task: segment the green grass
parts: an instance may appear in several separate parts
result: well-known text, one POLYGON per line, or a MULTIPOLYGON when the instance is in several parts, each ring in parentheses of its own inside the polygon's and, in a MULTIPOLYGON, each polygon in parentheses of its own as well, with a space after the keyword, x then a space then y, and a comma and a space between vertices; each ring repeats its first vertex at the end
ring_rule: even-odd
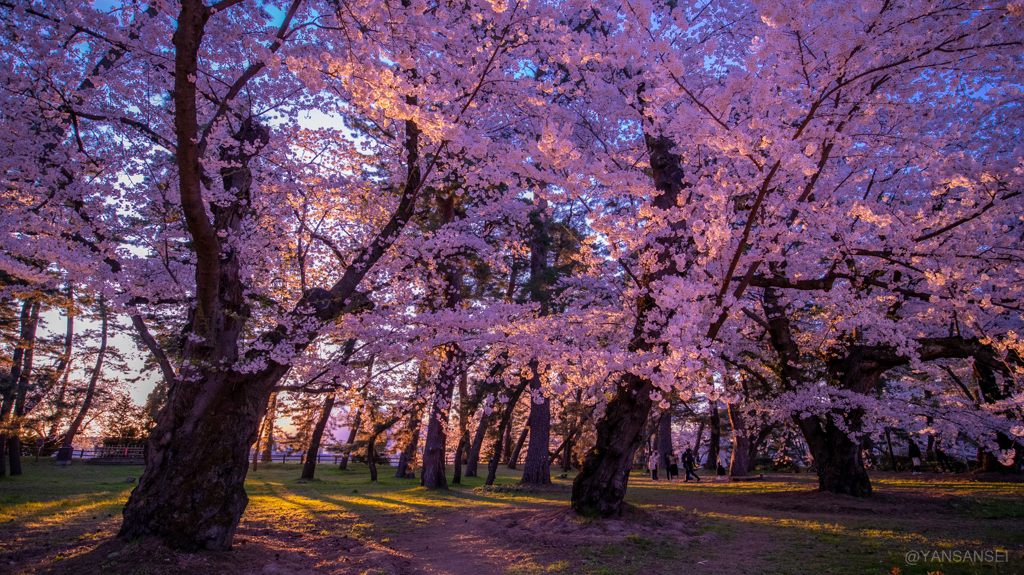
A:
MULTIPOLYGON (((575 540, 559 550, 533 543, 519 546, 517 558, 502 567, 507 574, 617 575, 705 570, 710 572, 874 574, 941 574, 1024 573, 1024 484, 975 481, 943 482, 889 475, 872 478, 879 497, 865 501, 812 493, 816 478, 805 474, 776 476, 784 480, 734 483, 653 483, 638 476, 631 478, 627 500, 632 506, 630 521, 641 521, 650 514, 668 514, 687 525, 690 544, 672 534, 624 533, 611 541, 591 542, 575 540), (997 549, 1007 552, 1008 564, 906 564, 908 550, 960 550, 997 549)), ((344 472, 326 463, 317 468, 318 480, 298 483, 299 465, 271 464, 250 473, 245 487, 251 500, 240 526, 239 537, 254 537, 262 533, 294 533, 296 537, 349 537, 385 550, 410 541, 439 521, 448 522, 456 536, 463 517, 521 510, 557 510, 568 505, 570 479, 555 479, 553 490, 480 490, 484 478, 466 478, 446 492, 421 489, 417 480, 397 479, 381 467, 378 482, 371 482, 363 465, 344 472)), ((75 465, 59 469, 50 462, 26 463, 24 476, 0 478, 0 563, 31 535, 37 546, 56 546, 49 558, 57 564, 75 553, 68 548, 108 540, 118 527, 121 509, 135 483, 125 483, 125 477, 141 475, 141 468, 75 465)), ((159 568, 136 565, 124 571, 122 556, 104 557, 101 566, 111 573, 159 573, 159 568)), ((510 485, 519 479, 518 472, 502 468, 497 483, 510 485)), ((508 545, 499 526, 482 545, 508 545)), ((587 528, 601 524, 597 519, 581 519, 578 523, 587 528)))

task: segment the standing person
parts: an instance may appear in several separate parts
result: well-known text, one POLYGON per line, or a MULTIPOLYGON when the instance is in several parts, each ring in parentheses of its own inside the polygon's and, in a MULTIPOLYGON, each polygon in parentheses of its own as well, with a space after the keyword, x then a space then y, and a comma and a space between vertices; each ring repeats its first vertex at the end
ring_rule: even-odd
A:
POLYGON ((686 476, 684 482, 688 482, 692 476, 698 483, 701 479, 694 473, 695 461, 691 448, 687 448, 682 458, 683 463, 686 476))
POLYGON ((668 471, 670 481, 677 481, 679 472, 678 467, 679 460, 675 453, 668 455, 669 458, 668 471))
POLYGON ((649 458, 649 468, 651 472, 652 477, 652 481, 658 481, 658 472, 659 458, 660 456, 658 450, 653 450, 649 458))
POLYGON ((912 475, 920 475, 921 471, 920 467, 921 461, 921 451, 912 437, 909 441, 908 455, 910 456, 913 466, 913 471, 912 475))

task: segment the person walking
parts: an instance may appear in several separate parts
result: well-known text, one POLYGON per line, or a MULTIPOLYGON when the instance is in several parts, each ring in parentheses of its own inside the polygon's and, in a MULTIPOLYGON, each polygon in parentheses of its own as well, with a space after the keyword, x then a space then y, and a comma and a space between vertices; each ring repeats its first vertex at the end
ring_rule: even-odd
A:
POLYGON ((682 457, 682 461, 686 475, 684 482, 689 482, 690 478, 694 478, 698 483, 701 479, 694 473, 695 461, 691 448, 687 448, 682 457))
POLYGON ((649 458, 649 468, 651 472, 652 477, 652 481, 658 481, 658 472, 659 458, 660 456, 658 450, 653 450, 649 458))

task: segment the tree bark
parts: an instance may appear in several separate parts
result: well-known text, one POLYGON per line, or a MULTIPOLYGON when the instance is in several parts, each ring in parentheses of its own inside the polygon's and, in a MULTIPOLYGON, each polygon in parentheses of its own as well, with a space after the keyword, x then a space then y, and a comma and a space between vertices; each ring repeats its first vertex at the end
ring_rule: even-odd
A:
POLYGON ((446 474, 446 451, 447 429, 449 422, 449 410, 455 388, 463 370, 464 354, 456 344, 451 344, 443 350, 444 359, 435 380, 422 462, 421 484, 428 489, 448 489, 446 474))
POLYGON ((375 442, 376 442, 377 434, 371 434, 367 441, 366 454, 367 465, 368 465, 370 472, 370 476, 371 482, 377 482, 378 478, 376 463, 375 442))
POLYGON ((397 478, 415 478, 415 473, 412 471, 418 449, 420 433, 420 426, 422 413, 420 408, 417 408, 412 411, 407 428, 409 431, 409 439, 400 456, 395 476, 397 478))
MULTIPOLYGON (((258 350, 252 350, 245 365, 262 365, 259 371, 239 370, 240 345, 249 325, 250 310, 244 283, 245 271, 230 239, 247 235, 242 222, 249 217, 252 175, 247 166, 251 157, 269 141, 269 132, 251 118, 242 121, 234 143, 221 149, 223 189, 234 193, 227 201, 209 202, 203 195, 207 139, 200 127, 195 79, 199 74, 199 55, 207 21, 214 15, 211 8, 199 0, 182 0, 172 40, 176 52, 173 95, 178 195, 195 259, 195 303, 183 341, 181 373, 176 375, 137 315, 132 322, 161 362, 169 388, 167 404, 147 442, 147 468, 124 509, 124 521, 118 537, 127 540, 156 535, 173 548, 228 550, 247 500, 244 488, 249 452, 275 386, 291 367, 258 350)), ((301 355, 320 333, 321 326, 364 307, 368 299, 357 291, 360 282, 392 246, 414 213, 423 182, 419 165, 419 128, 411 118, 405 122, 406 173, 398 202, 386 224, 370 242, 353 254, 352 262, 330 289, 307 289, 289 314, 290 320, 259 336, 269 349, 287 347, 289 356, 301 355)), ((274 50, 286 41, 298 3, 293 3, 280 26, 274 50)), ((214 117, 203 116, 207 126, 219 124, 231 108, 226 101, 214 117)), ((239 77, 238 88, 265 68, 260 61, 239 77)), ((406 99, 414 107, 414 96, 406 99)))
POLYGON ((563 448, 561 466, 561 470, 567 473, 572 467, 573 459, 572 461, 575 433, 572 433, 566 437, 563 443, 563 448))
POLYGON ((510 469, 516 469, 517 463, 520 457, 522 448, 528 435, 529 435, 530 429, 529 424, 523 426, 513 449, 509 456, 509 460, 507 466, 510 469))
MULTIPOLYGON (((794 416, 794 420, 800 428, 809 447, 814 460, 819 482, 819 490, 858 497, 868 497, 872 492, 872 487, 862 459, 859 442, 851 441, 846 432, 836 427, 831 414, 824 418, 813 416, 805 418, 794 416)), ((859 414, 847 418, 859 423, 859 414)))
POLYGON ((529 442, 521 484, 534 485, 547 485, 551 483, 550 470, 550 400, 541 394, 541 385, 538 359, 531 359, 529 364, 532 374, 530 381, 530 390, 538 396, 532 399, 530 404, 531 408, 528 421, 529 437, 529 442), (539 396, 540 402, 535 401, 539 396))
POLYGON ((705 422, 703 418, 702 418, 699 423, 698 429, 695 440, 693 450, 694 455, 695 459, 699 461, 700 453, 700 448, 702 440, 703 432, 705 426, 705 422))
MULTIPOLYGON (((361 424, 362 414, 362 405, 357 410, 352 420, 348 438, 347 439, 345 445, 350 447, 355 441, 358 430, 361 424)), ((343 454, 339 466, 339 470, 347 470, 347 465, 350 458, 350 451, 346 450, 343 454)))
POLYGON ((478 474, 478 468, 480 453, 488 428, 499 413, 495 411, 490 414, 485 414, 482 416, 475 432, 473 440, 468 451, 467 461, 464 475, 467 477, 476 477, 478 474))
POLYGON ((523 392, 529 384, 529 380, 521 380, 519 384, 513 389, 503 410, 493 447, 493 453, 488 465, 488 474, 484 485, 491 486, 495 482, 497 468, 501 460, 502 454, 502 449, 505 439, 506 432, 511 428, 511 421, 516 407, 523 392))
POLYGON ((747 476, 750 468, 750 440, 747 431, 743 415, 739 404, 735 403, 727 403, 728 414, 733 431, 733 445, 732 454, 730 462, 729 475, 737 477, 747 476))
POLYGON ((648 380, 627 372, 619 380, 617 393, 607 406, 605 414, 596 424, 597 439, 594 446, 586 455, 581 470, 574 481, 571 501, 572 507, 576 512, 586 516, 613 517, 619 516, 636 450, 642 445, 645 425, 652 405, 650 394, 654 386, 648 380))
POLYGON ((499 453, 503 453, 504 458, 502 462, 506 465, 510 464, 512 451, 514 445, 512 435, 512 422, 510 421, 508 425, 504 428, 503 437, 503 450, 499 451, 499 453))
POLYGON ((721 421, 717 401, 711 401, 709 409, 710 435, 709 436, 708 447, 709 451, 704 465, 704 469, 711 470, 717 470, 717 466, 719 461, 721 434, 721 421))
POLYGON ((665 411, 659 416, 658 431, 658 448, 662 459, 659 463, 666 471, 666 479, 667 475, 669 457, 673 454, 673 449, 671 421, 671 412, 665 411))
POLYGON ((463 459, 469 442, 468 419, 470 415, 468 392, 467 377, 465 370, 463 370, 460 378, 459 385, 460 396, 459 405, 459 441, 455 452, 453 478, 452 484, 461 484, 463 459))
MULTIPOLYGON (((108 333, 108 314, 104 298, 100 295, 99 304, 101 319, 101 339, 95 363, 82 405, 77 416, 72 422, 64 436, 62 446, 66 448, 72 448, 74 440, 83 423, 92 403, 99 377, 101 373, 107 347, 108 333)), ((65 449, 63 456, 70 460, 70 451, 65 449)), ((248 447, 246 453, 246 468, 247 464, 248 447)))
POLYGON ((17 381, 18 385, 13 412, 15 419, 14 431, 9 439, 8 448, 10 463, 10 476, 22 475, 21 452, 21 444, 20 440, 22 419, 26 413, 26 399, 32 376, 34 357, 34 349, 41 303, 37 300, 32 303, 28 325, 23 324, 21 338, 24 347, 23 368, 17 381))
POLYGON ((313 479, 317 462, 317 458, 323 434, 327 424, 331 416, 335 401, 335 396, 330 393, 324 404, 321 415, 313 431, 302 472, 301 479, 313 479))
MULTIPOLYGON (((643 431, 652 406, 651 393, 654 385, 650 380, 628 372, 621 375, 603 416, 596 424, 596 439, 594 447, 588 451, 579 473, 573 483, 571 506, 578 514, 605 517, 619 516, 635 452, 643 442, 643 431)), ((683 219, 669 224, 667 236, 658 239, 652 249, 657 250, 657 267, 639 281, 643 290, 636 300, 636 318, 628 348, 630 352, 647 353, 664 350, 661 334, 662 326, 654 317, 657 303, 647 290, 664 278, 677 272, 676 236, 684 226, 683 219)), ((644 135, 656 191, 652 203, 654 208, 667 213, 677 209, 686 181, 681 158, 673 153, 674 143, 667 138, 644 135)))

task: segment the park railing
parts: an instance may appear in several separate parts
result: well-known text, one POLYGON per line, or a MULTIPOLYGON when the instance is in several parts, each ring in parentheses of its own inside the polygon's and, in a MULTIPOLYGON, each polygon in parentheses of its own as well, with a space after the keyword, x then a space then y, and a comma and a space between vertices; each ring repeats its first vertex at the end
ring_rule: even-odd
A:
MULTIPOLYGON (((125 447, 97 446, 91 449, 83 448, 74 448, 71 455, 72 459, 144 459, 144 448, 140 446, 125 447)), ((302 464, 305 460, 305 452, 276 452, 271 454, 269 463, 302 464)), ((339 464, 343 455, 336 453, 319 453, 317 457, 317 463, 326 463, 339 464)), ((396 467, 401 454, 390 454, 377 457, 377 465, 396 467)), ((365 463, 365 458, 361 456, 354 457, 350 456, 350 461, 358 463, 365 463)), ((449 454, 446 459, 446 464, 454 466, 454 454, 449 454)), ((516 465, 524 463, 525 458, 525 452, 517 458, 516 465)), ((35 456, 34 451, 25 450, 23 456, 35 456)), ((266 463, 261 453, 258 457, 259 463, 266 463)), ((481 466, 487 466, 487 460, 481 460, 481 466)), ((251 450, 248 459, 253 460, 251 450)))

